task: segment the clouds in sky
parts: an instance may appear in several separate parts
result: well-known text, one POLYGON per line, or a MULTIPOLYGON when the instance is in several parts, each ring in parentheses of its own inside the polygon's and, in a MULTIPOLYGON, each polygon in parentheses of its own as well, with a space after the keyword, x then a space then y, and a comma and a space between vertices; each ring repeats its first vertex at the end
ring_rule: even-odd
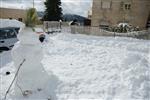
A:
POLYGON ((93 0, 62 0, 62 6, 65 13, 69 13, 73 12, 73 13, 85 16, 87 16, 87 13, 88 11, 91 7, 92 2, 91 1, 93 0))
MULTIPOLYGON (((62 2, 63 13, 71 13, 80 15, 87 16, 87 13, 89 9, 90 9, 92 4, 92 0, 61 0, 62 2)), ((20 8, 24 9, 31 8, 33 4, 33 0, 1 0, 0 3, 0 7, 15 8, 20 8)), ((45 7, 43 2, 46 0, 34 0, 35 2, 35 6, 38 11, 44 11, 45 7)))

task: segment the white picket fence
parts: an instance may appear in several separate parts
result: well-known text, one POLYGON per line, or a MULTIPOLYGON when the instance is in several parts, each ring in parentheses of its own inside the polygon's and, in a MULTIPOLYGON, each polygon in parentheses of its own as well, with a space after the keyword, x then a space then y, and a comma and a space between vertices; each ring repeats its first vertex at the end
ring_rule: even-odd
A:
POLYGON ((69 23, 67 22, 51 21, 44 21, 43 24, 43 28, 45 32, 61 32, 59 31, 64 32, 72 32, 70 30, 69 23))

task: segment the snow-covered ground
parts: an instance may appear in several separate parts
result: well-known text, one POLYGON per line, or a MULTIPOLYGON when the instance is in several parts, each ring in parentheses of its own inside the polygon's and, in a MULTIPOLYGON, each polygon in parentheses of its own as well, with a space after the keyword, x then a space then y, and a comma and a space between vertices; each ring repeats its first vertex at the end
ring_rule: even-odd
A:
MULTIPOLYGON (((56 100, 150 100, 150 41, 146 40, 139 40, 130 38, 112 37, 100 37, 75 34, 61 33, 54 36, 49 36, 53 41, 53 45, 48 47, 44 46, 45 50, 45 54, 44 58, 42 62, 47 72, 53 75, 51 79, 51 84, 52 97, 56 100)), ((1 61, 0 74, 1 81, 0 82, 0 97, 3 98, 5 93, 13 78, 15 73, 15 68, 11 59, 10 52, 11 51, 7 51, 0 54, 1 61), (7 76, 5 74, 6 71, 10 71, 11 74, 7 76)), ((11 93, 13 95, 13 87, 11 93)), ((11 99, 11 96, 7 98, 11 99)), ((26 99, 25 97, 21 99, 26 99)))

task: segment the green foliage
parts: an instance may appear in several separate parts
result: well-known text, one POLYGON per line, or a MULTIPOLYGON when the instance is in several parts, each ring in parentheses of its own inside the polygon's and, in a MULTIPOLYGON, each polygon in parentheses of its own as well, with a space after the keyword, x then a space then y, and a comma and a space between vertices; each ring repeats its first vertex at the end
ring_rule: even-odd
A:
POLYGON ((37 21, 38 21, 38 16, 35 8, 31 8, 27 10, 27 17, 26 22, 26 26, 33 27, 35 26, 37 21))
POLYGON ((62 19, 62 14, 61 1, 59 0, 47 0, 44 2, 46 9, 45 10, 45 14, 43 19, 46 21, 60 21, 58 20, 62 19))

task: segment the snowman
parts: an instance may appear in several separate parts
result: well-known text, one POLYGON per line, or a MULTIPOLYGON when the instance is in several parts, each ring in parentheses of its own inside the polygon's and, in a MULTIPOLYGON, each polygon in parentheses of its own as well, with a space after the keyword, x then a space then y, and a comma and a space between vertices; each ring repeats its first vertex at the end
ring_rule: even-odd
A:
POLYGON ((43 52, 42 43, 44 42, 45 36, 43 33, 43 30, 39 28, 26 28, 26 29, 19 33, 17 37, 19 41, 16 43, 12 50, 12 56, 16 70, 18 69, 20 64, 23 62, 22 66, 21 66, 16 79, 15 82, 14 89, 15 99, 17 99, 19 100, 23 98, 28 98, 37 100, 38 99, 46 99, 50 98, 50 89, 47 87, 50 87, 49 83, 50 83, 49 75, 48 74, 45 70, 41 62, 43 58, 43 52))

